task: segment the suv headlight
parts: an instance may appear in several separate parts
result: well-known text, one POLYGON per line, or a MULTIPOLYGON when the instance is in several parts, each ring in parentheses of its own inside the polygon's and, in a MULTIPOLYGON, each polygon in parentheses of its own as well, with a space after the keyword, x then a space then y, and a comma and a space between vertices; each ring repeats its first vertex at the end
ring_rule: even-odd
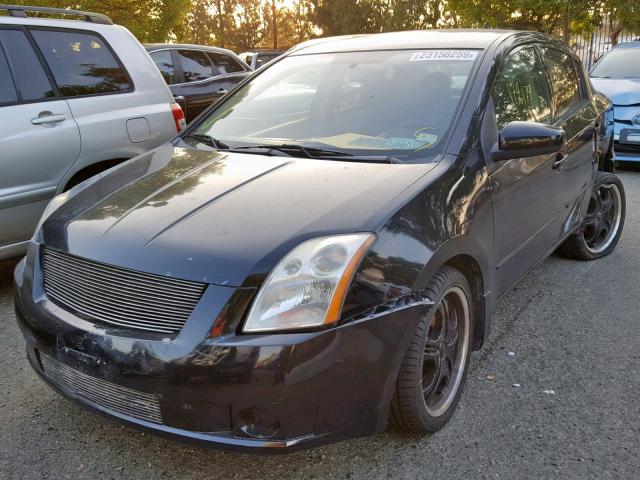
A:
POLYGON ((253 303, 243 329, 246 332, 257 332, 300 329, 320 326, 335 323, 340 317, 345 295, 357 266, 375 239, 375 235, 368 233, 323 237, 307 241, 298 246, 282 259, 266 279, 253 303))

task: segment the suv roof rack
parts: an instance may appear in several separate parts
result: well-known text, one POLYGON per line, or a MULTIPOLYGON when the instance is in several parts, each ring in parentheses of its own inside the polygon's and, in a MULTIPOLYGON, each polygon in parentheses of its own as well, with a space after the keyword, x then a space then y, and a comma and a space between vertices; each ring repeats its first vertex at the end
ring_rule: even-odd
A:
POLYGON ((109 25, 113 25, 112 21, 108 16, 101 14, 83 11, 67 9, 32 6, 8 5, 0 4, 0 11, 7 11, 10 16, 22 18, 29 18, 26 12, 44 13, 62 15, 69 15, 83 17, 85 21, 100 24, 109 25))

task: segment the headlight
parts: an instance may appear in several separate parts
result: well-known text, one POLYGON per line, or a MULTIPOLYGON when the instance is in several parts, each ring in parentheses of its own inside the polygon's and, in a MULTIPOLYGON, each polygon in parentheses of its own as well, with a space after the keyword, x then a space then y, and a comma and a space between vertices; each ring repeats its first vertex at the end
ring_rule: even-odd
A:
POLYGON ((333 236, 314 239, 301 244, 284 257, 269 275, 253 303, 244 327, 244 332, 252 332, 308 328, 331 324, 339 320, 345 295, 354 273, 360 261, 375 239, 375 235, 366 233, 333 236))
POLYGON ((52 198, 52 199, 48 204, 45 209, 34 231, 34 239, 38 233, 44 222, 60 207, 68 200, 69 196, 69 191, 68 191, 52 198))

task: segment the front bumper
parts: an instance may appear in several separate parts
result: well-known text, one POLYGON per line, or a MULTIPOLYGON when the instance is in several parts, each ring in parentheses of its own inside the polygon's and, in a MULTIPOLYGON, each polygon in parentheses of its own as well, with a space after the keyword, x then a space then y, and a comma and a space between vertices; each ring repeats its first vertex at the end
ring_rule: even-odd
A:
POLYGON ((613 145, 614 160, 624 162, 636 162, 640 161, 640 141, 629 141, 631 132, 633 138, 637 138, 640 134, 640 125, 635 124, 633 119, 640 114, 640 107, 634 106, 614 105, 614 147, 613 145))
MULTIPOLYGON (((35 371, 61 394, 81 404, 131 425, 181 440, 231 450, 270 452, 284 452, 385 430, 397 372, 411 334, 429 305, 425 302, 411 304, 395 310, 372 315, 336 328, 319 332, 261 335, 241 335, 231 333, 212 339, 205 338, 213 319, 223 305, 208 305, 211 315, 198 315, 199 306, 185 329, 188 333, 172 339, 135 338, 110 334, 100 327, 72 315, 49 300, 42 290, 36 251, 30 251, 27 259, 16 268, 16 316, 27 345, 29 360, 35 371), (159 418, 131 415, 127 397, 107 398, 114 391, 158 399, 159 418), (64 374, 49 374, 43 358, 64 365, 64 374), (77 381, 83 378, 94 391, 87 393, 77 381)), ((203 299, 230 298, 233 288, 210 286, 203 299)))

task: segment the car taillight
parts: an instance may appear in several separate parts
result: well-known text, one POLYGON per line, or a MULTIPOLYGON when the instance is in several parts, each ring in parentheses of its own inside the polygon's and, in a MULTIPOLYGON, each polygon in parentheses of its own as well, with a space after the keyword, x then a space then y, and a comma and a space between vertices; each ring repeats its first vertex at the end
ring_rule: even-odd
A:
POLYGON ((177 132, 179 132, 186 127, 186 120, 185 115, 182 109, 178 103, 171 103, 171 111, 174 119, 177 132))

